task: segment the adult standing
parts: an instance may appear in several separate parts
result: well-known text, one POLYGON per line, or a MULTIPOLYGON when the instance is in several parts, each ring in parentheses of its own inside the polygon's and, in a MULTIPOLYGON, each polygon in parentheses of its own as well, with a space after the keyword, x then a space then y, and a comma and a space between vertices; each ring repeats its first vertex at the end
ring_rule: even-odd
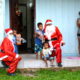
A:
MULTIPOLYGON (((80 55, 80 18, 78 18, 77 21, 77 25, 78 29, 77 33, 78 41, 78 45, 79 57, 80 55)), ((79 14, 80 16, 80 11, 79 14)))

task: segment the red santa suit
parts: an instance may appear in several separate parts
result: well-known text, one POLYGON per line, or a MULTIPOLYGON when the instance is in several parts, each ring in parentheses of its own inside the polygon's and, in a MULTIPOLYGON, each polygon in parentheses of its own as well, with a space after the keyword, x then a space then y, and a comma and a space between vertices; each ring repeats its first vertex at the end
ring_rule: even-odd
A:
POLYGON ((52 53, 51 57, 57 56, 56 57, 56 59, 57 63, 61 63, 62 62, 61 58, 62 59, 61 51, 62 53, 61 48, 61 44, 63 43, 62 39, 62 35, 57 26, 54 26, 52 23, 52 20, 47 20, 44 27, 44 37, 45 41, 48 40, 50 47, 53 53, 52 53), (52 25, 49 25, 47 24, 51 24, 52 25), (55 52, 54 50, 55 48, 55 52))
POLYGON ((4 61, 6 64, 7 66, 8 64, 9 68, 7 71, 9 73, 14 73, 16 70, 18 62, 21 60, 21 57, 17 54, 14 52, 14 46, 11 38, 10 37, 10 33, 12 33, 12 30, 10 28, 5 30, 7 35, 7 37, 5 37, 1 45, 0 58, 0 60, 4 61))

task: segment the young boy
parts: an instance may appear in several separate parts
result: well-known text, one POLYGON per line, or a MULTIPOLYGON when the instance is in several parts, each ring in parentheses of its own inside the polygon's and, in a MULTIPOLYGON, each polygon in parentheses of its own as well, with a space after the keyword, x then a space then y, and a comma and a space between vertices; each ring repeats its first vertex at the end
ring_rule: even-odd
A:
POLYGON ((35 47, 36 59, 38 59, 38 54, 40 51, 40 59, 42 59, 42 53, 41 55, 42 47, 43 37, 44 33, 43 28, 43 24, 41 22, 37 24, 38 28, 39 29, 35 31, 35 47))

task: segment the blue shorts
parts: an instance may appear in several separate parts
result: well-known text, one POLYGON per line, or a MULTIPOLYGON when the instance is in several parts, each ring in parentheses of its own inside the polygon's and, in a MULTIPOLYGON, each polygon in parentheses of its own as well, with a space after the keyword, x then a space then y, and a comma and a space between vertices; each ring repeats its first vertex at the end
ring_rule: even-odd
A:
POLYGON ((35 44, 35 53, 41 52, 42 50, 42 46, 40 45, 35 44))
POLYGON ((54 60, 54 57, 44 56, 42 56, 42 59, 53 60, 54 60))

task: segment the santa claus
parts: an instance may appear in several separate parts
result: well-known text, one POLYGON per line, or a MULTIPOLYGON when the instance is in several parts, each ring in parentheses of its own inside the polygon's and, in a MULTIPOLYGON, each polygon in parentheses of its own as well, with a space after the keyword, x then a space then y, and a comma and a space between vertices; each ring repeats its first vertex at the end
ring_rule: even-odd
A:
POLYGON ((6 36, 3 41, 0 48, 1 48, 0 55, 0 60, 4 61, 7 66, 9 66, 9 68, 7 70, 8 75, 12 75, 11 76, 15 75, 15 73, 18 63, 21 59, 21 57, 19 55, 14 52, 14 48, 13 39, 13 33, 12 29, 8 28, 9 29, 5 29, 6 35, 6 36))
POLYGON ((47 41, 48 42, 52 52, 52 55, 49 57, 53 57, 56 56, 56 60, 59 67, 62 67, 62 63, 61 65, 62 61, 62 57, 61 53, 62 51, 61 50, 61 46, 65 45, 64 44, 61 32, 60 31, 57 26, 54 26, 52 20, 46 20, 44 28, 44 37, 45 41, 47 41))

